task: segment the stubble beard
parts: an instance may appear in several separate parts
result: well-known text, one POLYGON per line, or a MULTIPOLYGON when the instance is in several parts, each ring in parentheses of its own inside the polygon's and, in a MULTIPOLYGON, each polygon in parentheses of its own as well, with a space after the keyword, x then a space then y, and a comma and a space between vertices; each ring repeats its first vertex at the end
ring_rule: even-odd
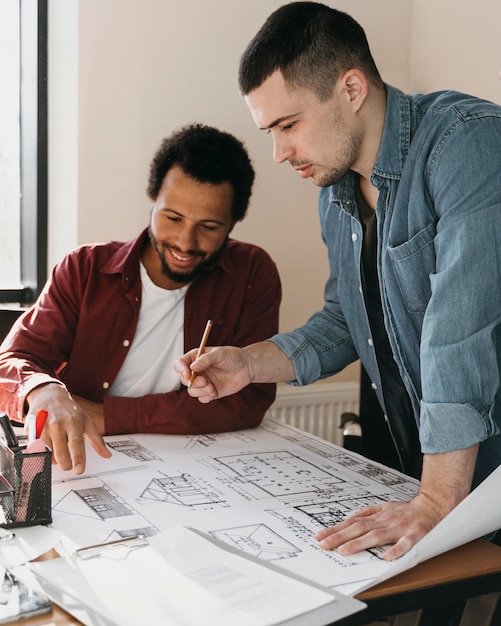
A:
POLYGON ((344 138, 339 148, 340 155, 340 159, 336 165, 325 169, 324 173, 320 175, 317 181, 313 180, 316 185, 320 187, 328 187, 339 183, 352 168, 356 161, 359 153, 362 140, 361 133, 352 128, 344 138))

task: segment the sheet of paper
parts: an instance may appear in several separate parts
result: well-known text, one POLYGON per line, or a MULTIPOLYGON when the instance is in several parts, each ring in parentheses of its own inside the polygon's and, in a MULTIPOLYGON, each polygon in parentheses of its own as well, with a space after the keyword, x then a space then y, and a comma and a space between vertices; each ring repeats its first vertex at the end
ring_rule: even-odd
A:
POLYGON ((102 557, 85 560, 74 559, 59 559, 37 563, 31 566, 41 585, 51 598, 88 624, 94 624, 97 615, 99 622, 127 626, 170 623, 188 626, 271 626, 327 605, 334 620, 362 609, 364 605, 353 600, 344 599, 338 602, 330 592, 309 585, 250 560, 221 549, 197 534, 185 528, 177 527, 156 535, 153 546, 136 549, 120 560, 102 557))
POLYGON ((0 543, 0 564, 7 569, 11 569, 16 566, 38 557, 48 552, 56 547, 62 535, 62 531, 44 526, 33 526, 29 527, 17 528, 12 529, 13 537, 11 540, 0 543))
POLYGON ((103 474, 53 485, 53 526, 64 531, 78 547, 140 533, 151 537, 173 526, 191 526, 233 547, 294 574, 309 576, 313 582, 333 588, 374 578, 390 567, 375 550, 348 557, 320 549, 313 536, 320 527, 332 525, 363 506, 389 500, 408 500, 417 492, 419 483, 400 473, 377 464, 337 446, 274 420, 267 420, 259 429, 202 436, 178 436, 142 435, 106 437, 107 444, 115 453, 138 461, 143 469, 103 474))

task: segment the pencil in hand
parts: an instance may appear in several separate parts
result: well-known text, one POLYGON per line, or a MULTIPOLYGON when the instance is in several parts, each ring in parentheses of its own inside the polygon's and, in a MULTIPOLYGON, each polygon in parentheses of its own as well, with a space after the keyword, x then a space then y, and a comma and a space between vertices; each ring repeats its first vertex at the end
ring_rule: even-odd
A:
MULTIPOLYGON (((212 325, 212 321, 208 320, 199 346, 195 361, 203 354, 208 338, 212 325)), ((191 386, 196 377, 196 372, 192 372, 186 389, 190 389, 191 386)))

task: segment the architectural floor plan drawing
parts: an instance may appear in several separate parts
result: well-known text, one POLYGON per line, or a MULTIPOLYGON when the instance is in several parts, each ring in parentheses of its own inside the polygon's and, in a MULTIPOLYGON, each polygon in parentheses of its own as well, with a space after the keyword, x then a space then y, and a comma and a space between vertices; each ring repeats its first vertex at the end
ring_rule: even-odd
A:
POLYGON ((209 532, 212 536, 247 553, 267 561, 273 561, 290 558, 297 555, 300 551, 293 544, 286 540, 264 524, 253 524, 250 525, 219 530, 209 532))
POLYGON ((379 558, 377 550, 344 557, 333 551, 321 550, 313 536, 321 527, 333 525, 364 506, 387 500, 408 500, 417 492, 418 483, 405 475, 377 464, 320 439, 274 420, 268 420, 258 429, 198 437, 146 435, 118 436, 105 438, 114 456, 123 455, 140 462, 136 466, 111 473, 106 470, 106 458, 98 461, 99 467, 89 467, 84 477, 53 483, 53 526, 63 531, 80 547, 139 532, 151 536, 178 525, 191 527, 231 547, 327 586, 343 590, 342 586, 377 576, 389 565, 379 558))
POLYGON ((172 476, 159 476, 152 479, 141 494, 140 498, 146 500, 150 500, 158 502, 165 502, 183 507, 205 508, 219 503, 224 504, 222 497, 209 487, 205 486, 188 474, 180 474, 172 476))

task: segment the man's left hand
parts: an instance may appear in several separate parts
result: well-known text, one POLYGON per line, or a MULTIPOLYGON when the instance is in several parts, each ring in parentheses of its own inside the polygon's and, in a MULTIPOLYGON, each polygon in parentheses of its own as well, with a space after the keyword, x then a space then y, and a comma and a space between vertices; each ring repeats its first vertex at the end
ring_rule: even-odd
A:
POLYGON ((104 436, 105 432, 104 404, 93 402, 84 398, 73 394, 73 399, 77 402, 94 424, 99 434, 104 436))
POLYGON ((383 552, 382 559, 391 560, 402 556, 440 521, 441 515, 423 496, 419 495, 409 502, 387 502, 380 505, 369 506, 350 516, 342 522, 333 527, 324 529, 318 533, 315 538, 320 542, 320 546, 325 549, 336 549, 341 555, 347 555, 378 546, 392 545, 383 552))
POLYGON ((478 449, 477 444, 469 448, 442 453, 424 455, 422 477, 418 495, 408 502, 389 502, 364 508, 333 527, 324 529, 317 533, 315 537, 323 549, 336 549, 340 554, 347 555, 371 548, 393 544, 383 552, 382 559, 389 560, 398 558, 407 552, 456 506, 467 496, 470 490, 478 449))

